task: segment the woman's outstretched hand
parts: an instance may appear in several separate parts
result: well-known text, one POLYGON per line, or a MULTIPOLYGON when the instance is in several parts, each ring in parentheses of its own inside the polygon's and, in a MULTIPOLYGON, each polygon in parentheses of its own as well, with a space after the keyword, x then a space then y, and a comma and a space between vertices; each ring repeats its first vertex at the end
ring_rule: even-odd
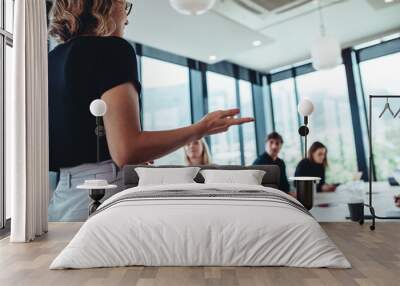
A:
POLYGON ((132 82, 128 82, 117 86, 109 90, 102 95, 102 99, 107 103, 107 112, 103 118, 106 132, 108 146, 113 161, 120 167, 129 164, 138 164, 160 158, 176 150, 193 141, 208 135, 219 133, 226 131, 232 126, 254 121, 254 118, 234 118, 240 113, 240 109, 235 109, 212 112, 208 114, 197 123, 187 126, 170 130, 154 131, 143 131, 140 126, 140 112, 138 94, 132 82))
POLYGON ((201 137, 214 134, 225 132, 233 125, 239 125, 255 121, 254 118, 249 117, 237 118, 234 117, 240 113, 240 109, 236 108, 234 109, 224 110, 220 110, 209 113, 202 118, 197 124, 199 126, 200 132, 201 137))

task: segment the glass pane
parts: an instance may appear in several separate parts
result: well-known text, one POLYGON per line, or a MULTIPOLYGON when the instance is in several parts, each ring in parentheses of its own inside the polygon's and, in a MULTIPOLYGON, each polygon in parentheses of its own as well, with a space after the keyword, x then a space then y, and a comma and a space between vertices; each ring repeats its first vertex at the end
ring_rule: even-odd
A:
MULTIPOLYGON (((388 111, 380 119, 379 116, 385 107, 386 99, 374 99, 372 107, 372 132, 374 156, 374 161, 376 169, 376 173, 379 180, 383 180, 394 175, 394 171, 400 168, 400 155, 399 151, 400 141, 400 126, 398 123, 398 117, 395 121, 388 111)), ((382 95, 400 95, 400 83, 399 79, 400 69, 400 53, 393 54, 360 63, 360 68, 364 92, 367 108, 369 108, 369 94, 382 95)), ((400 109, 400 100, 394 99, 390 99, 389 103, 394 113, 400 109)))
MULTIPOLYGON (((5 65, 6 63, 5 72, 5 96, 9 98, 9 94, 11 93, 12 81, 12 77, 11 79, 12 74, 13 60, 12 52, 12 48, 10 46, 6 45, 5 56, 6 56, 5 65)), ((6 209, 5 211, 6 215, 6 219, 10 218, 11 216, 11 197, 10 188, 6 188, 6 195, 5 193, 6 203, 5 205, 6 209)))
POLYGON ((289 177, 294 175, 295 168, 302 157, 301 152, 301 147, 300 138, 298 134, 298 118, 293 78, 275 82, 271 83, 271 91, 274 111, 275 123, 275 130, 282 135, 284 142, 281 152, 279 156, 285 161, 287 169, 287 174, 289 177))
MULTIPOLYGON (((4 46, 4 37, 0 34, 0 162, 1 166, 4 166, 4 159, 5 152, 3 152, 3 148, 4 144, 3 143, 5 138, 4 125, 4 118, 5 118, 4 114, 5 110, 4 103, 4 99, 3 86, 4 76, 3 72, 4 68, 4 61, 2 57, 4 46)), ((5 196, 5 188, 4 184, 5 172, 3 168, 1 168, 0 173, 0 229, 4 227, 5 217, 4 218, 5 196)), ((1 2, 0 4, 0 13, 1 11, 1 2)))
MULTIPOLYGON (((236 95, 235 79, 227 76, 211 72, 207 72, 208 100, 208 107, 210 112, 222 109, 226 109, 238 107, 236 95)), ((211 151, 213 158, 213 162, 219 164, 241 164, 240 153, 239 131, 238 126, 232 126, 228 132, 211 136, 211 151)))
MULTIPOLYGON (((188 68, 181 66, 146 57, 142 57, 142 74, 143 94, 142 98, 143 116, 143 129, 148 131, 165 130, 186 126, 191 124, 191 112, 189 82, 189 73, 188 68)), ((184 164, 184 158, 183 149, 179 150, 161 158, 154 163, 158 164, 184 164)))
POLYGON ((1 26, 2 24, 2 19, 3 15, 2 8, 3 8, 1 4, 1 0, 0 2, 0 29, 4 28, 1 26))
MULTIPOLYGON (((256 144, 255 123, 253 122, 242 125, 243 135, 244 151, 245 165, 249 165, 253 163, 257 156, 256 144)), ((252 90, 251 83, 246 81, 240 80, 239 83, 240 101, 241 117, 254 117, 253 101, 252 94, 252 90)))
POLYGON ((13 29, 14 11, 14 0, 5 0, 5 27, 8 32, 13 33, 13 29))
POLYGON ((310 73, 297 77, 298 89, 300 98, 309 98, 314 104, 315 109, 310 118, 309 129, 310 127, 309 142, 308 147, 315 141, 319 141, 328 147, 328 161, 329 165, 327 170, 326 177, 327 182, 334 183, 342 183, 351 180, 354 173, 358 171, 356 156, 354 138, 346 78, 344 66, 342 65, 330 70, 310 73))

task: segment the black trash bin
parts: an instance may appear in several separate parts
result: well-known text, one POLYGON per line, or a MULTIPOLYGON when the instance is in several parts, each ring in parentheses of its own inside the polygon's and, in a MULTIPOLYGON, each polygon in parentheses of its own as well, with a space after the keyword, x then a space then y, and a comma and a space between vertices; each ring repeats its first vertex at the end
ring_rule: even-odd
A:
POLYGON ((355 222, 360 222, 358 223, 363 224, 364 222, 364 203, 360 201, 361 202, 349 202, 348 204, 350 215, 350 219, 355 222))

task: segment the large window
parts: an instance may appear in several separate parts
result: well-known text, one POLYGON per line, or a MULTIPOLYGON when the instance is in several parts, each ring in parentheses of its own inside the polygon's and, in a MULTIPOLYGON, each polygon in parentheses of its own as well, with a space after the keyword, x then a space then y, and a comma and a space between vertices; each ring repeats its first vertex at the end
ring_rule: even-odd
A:
MULTIPOLYGON (((191 124, 191 111, 190 100, 189 77, 189 68, 146 57, 142 57, 142 76, 143 94, 142 98, 143 116, 143 129, 148 131, 173 129, 185 126, 191 124)), ((183 148, 156 161, 155 164, 184 164, 184 157, 183 148)))
MULTIPOLYGON (((243 140, 244 160, 245 165, 250 165, 253 163, 257 156, 256 136, 255 129, 255 123, 253 122, 242 125, 243 140)), ((254 117, 254 112, 252 92, 252 87, 250 82, 242 80, 239 80, 240 107, 241 111, 241 117, 254 117)))
POLYGON ((292 78, 271 83, 271 90, 274 113, 275 127, 276 131, 281 134, 284 140, 284 144, 280 156, 285 161, 287 168, 287 176, 293 176, 297 164, 301 159, 301 147, 300 138, 298 134, 298 121, 294 83, 292 78))
POLYGON ((328 150, 328 161, 329 165, 326 176, 328 181, 332 183, 337 183, 344 182, 351 179, 353 175, 357 170, 357 164, 351 114, 344 66, 342 65, 331 70, 309 73, 296 78, 300 98, 309 98, 314 103, 315 109, 310 118, 310 123, 309 146, 315 141, 319 141, 326 145, 328 150))
POLYGON ((11 91, 11 78, 13 62, 12 51, 13 11, 14 1, 10 0, 0 0, 0 228, 3 228, 5 224, 5 220, 11 217, 10 201, 11 195, 9 192, 5 192, 9 189, 5 187, 5 173, 6 168, 4 168, 5 164, 4 157, 5 152, 4 148, 5 144, 5 132, 6 128, 4 118, 5 107, 7 103, 5 98, 10 96, 9 95, 11 91))
MULTIPOLYGON (((238 107, 236 96, 236 92, 235 79, 230 77, 212 72, 207 72, 208 100, 208 108, 210 112, 223 109, 235 108, 238 107)), ((211 151, 214 163, 221 164, 241 164, 241 162, 239 132, 238 126, 232 126, 228 132, 211 136, 211 151)))
MULTIPOLYGON (((393 171, 400 168, 400 129, 399 118, 395 119, 388 112, 380 118, 378 117, 383 110, 386 100, 384 99, 374 99, 372 107, 372 120, 373 128, 372 133, 374 156, 374 162, 376 170, 377 178, 381 180, 393 175, 393 171)), ((373 94, 378 95, 400 95, 400 82, 399 78, 400 72, 400 53, 397 53, 366 61, 360 63, 360 69, 367 108, 369 103, 369 95, 373 94)), ((400 108, 400 98, 388 100, 394 112, 397 112, 400 108)))
POLYGON ((14 0, 4 0, 4 2, 5 8, 4 6, 5 15, 4 13, 5 19, 5 24, 4 26, 6 31, 10 32, 8 33, 13 33, 13 23, 14 17, 13 19, 14 11, 14 0))

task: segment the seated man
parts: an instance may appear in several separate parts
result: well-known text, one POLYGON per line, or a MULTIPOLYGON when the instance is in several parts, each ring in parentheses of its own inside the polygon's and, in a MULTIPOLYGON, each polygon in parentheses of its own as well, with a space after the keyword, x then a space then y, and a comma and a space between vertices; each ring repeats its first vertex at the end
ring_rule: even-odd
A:
POLYGON ((284 161, 278 157, 278 155, 282 147, 283 143, 283 139, 280 134, 276 132, 271 132, 267 137, 266 141, 265 152, 258 157, 254 162, 253 165, 275 165, 279 166, 280 170, 280 184, 279 189, 289 194, 290 188, 286 173, 286 167, 284 161))

